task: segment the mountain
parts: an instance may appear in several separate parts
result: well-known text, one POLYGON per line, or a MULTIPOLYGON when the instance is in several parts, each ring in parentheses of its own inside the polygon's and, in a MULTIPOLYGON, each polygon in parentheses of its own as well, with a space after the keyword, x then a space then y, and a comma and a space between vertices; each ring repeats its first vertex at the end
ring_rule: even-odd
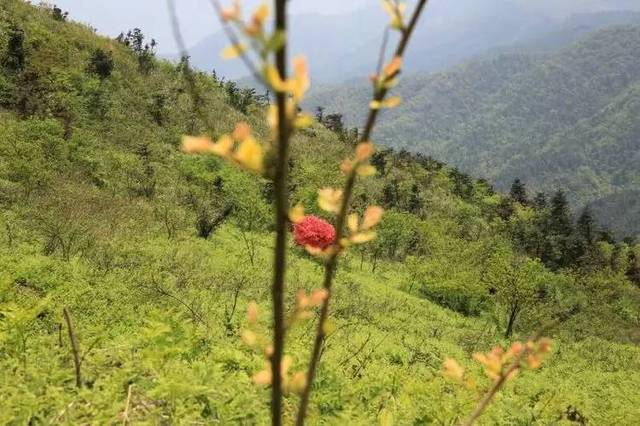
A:
MULTIPOLYGON (((622 4, 614 2, 581 2, 565 1, 564 6, 544 4, 532 7, 531 2, 508 0, 464 0, 455 3, 433 0, 414 36, 414 42, 410 47, 406 65, 407 72, 440 71, 492 50, 534 41, 543 35, 553 33, 557 43, 565 42, 580 31, 586 31, 609 24, 626 22, 629 18, 622 13, 615 13, 622 4)), ((292 22, 293 52, 313 52, 310 61, 316 83, 339 83, 353 78, 367 76, 375 69, 383 38, 383 28, 389 17, 376 5, 363 7, 350 13, 332 14, 300 14, 292 22)), ((230 79, 238 79, 246 75, 246 71, 238 64, 223 62, 218 53, 228 44, 224 32, 218 32, 193 45, 189 50, 190 57, 201 70, 214 70, 230 79)), ((640 5, 629 6, 629 10, 640 10, 640 5)), ((394 34, 392 32, 389 45, 393 45, 394 34)), ((552 42, 552 38, 546 38, 546 43, 552 42)))
MULTIPOLYGON (((213 78, 209 73, 191 73, 184 66, 159 59, 141 45, 96 35, 92 28, 70 21, 45 4, 35 6, 21 0, 0 0, 0 424, 269 424, 269 388, 255 381, 270 351, 274 237, 274 188, 270 173, 251 173, 212 155, 191 155, 180 150, 182 135, 209 135, 215 139, 246 122, 265 151, 272 149, 266 101, 213 78)), ((362 214, 369 205, 381 205, 386 209, 372 242, 343 249, 334 280, 326 340, 311 397, 308 424, 458 424, 494 384, 495 376, 476 360, 482 352, 495 359, 507 346, 513 354, 531 335, 544 329, 552 349, 543 360, 530 357, 482 417, 485 424, 555 423, 638 424, 640 399, 640 244, 609 241, 585 214, 576 222, 559 196, 547 206, 494 192, 490 185, 425 156, 379 149, 370 160, 377 174, 356 179, 351 212, 362 214), (448 376, 452 358, 464 369, 464 384, 448 376)), ((314 122, 293 137, 289 165, 291 204, 303 203, 307 213, 332 222, 335 218, 317 205, 319 188, 344 186, 341 161, 354 156, 354 136, 314 122)), ((321 287, 323 262, 289 239, 286 249, 288 269, 284 298, 287 317, 286 358, 293 372, 305 371, 319 312, 301 297, 321 287)), ((293 391, 285 396, 285 423, 294 418, 299 398, 293 391)), ((634 113, 633 99, 619 95, 616 106, 634 113)), ((533 67, 525 56, 503 71, 533 67)), ((485 76, 485 91, 498 90, 503 86, 485 76)), ((596 123, 585 125, 586 136, 596 123)), ((602 121, 604 127, 622 122, 602 121)))
MULTIPOLYGON (((389 146, 425 153, 453 164, 470 173, 488 178, 502 189, 507 189, 515 178, 522 178, 535 190, 549 191, 566 187, 575 206, 581 206, 615 194, 621 199, 632 197, 638 184, 638 150, 640 139, 637 123, 640 75, 640 25, 613 27, 595 32, 564 48, 551 52, 540 51, 491 55, 443 73, 407 75, 397 93, 405 99, 401 107, 386 114, 386 121, 376 132, 376 139, 389 146)), ((368 93, 366 85, 318 88, 306 104, 309 110, 320 104, 330 111, 345 111, 345 121, 351 125, 359 123, 365 111, 362 106, 368 93)), ((638 234, 640 229, 634 220, 613 220, 617 234, 638 234), (630 225, 620 228, 622 221, 630 225)), ((634 210, 627 210, 621 205, 612 211, 603 212, 602 217, 615 216, 632 218, 634 210)))

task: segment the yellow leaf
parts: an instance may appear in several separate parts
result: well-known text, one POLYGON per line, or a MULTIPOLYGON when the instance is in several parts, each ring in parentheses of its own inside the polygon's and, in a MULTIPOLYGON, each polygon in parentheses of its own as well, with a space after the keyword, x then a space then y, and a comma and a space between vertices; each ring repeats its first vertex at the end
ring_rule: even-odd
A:
POLYGON ((390 15, 391 19, 391 27, 394 29, 403 29, 403 24, 402 18, 406 7, 406 3, 400 3, 398 4, 393 1, 389 0, 382 0, 382 5, 386 12, 390 15))
POLYGON ((224 135, 218 140, 216 144, 212 145, 210 151, 215 154, 222 157, 226 157, 230 154, 233 147, 234 142, 232 138, 228 135, 224 135))
POLYGON ((269 125, 269 126, 272 130, 273 131, 277 130, 278 126, 278 110, 277 106, 273 105, 270 105, 267 114, 267 121, 269 125))
POLYGON ((245 44, 239 43, 235 44, 225 47, 221 53, 221 57, 224 59, 233 59, 238 57, 245 53, 247 48, 245 44))
POLYGON ((329 295, 329 291, 328 290, 323 288, 324 289, 316 289, 312 291, 311 298, 311 303, 315 306, 319 306, 323 304, 327 299, 329 295))
POLYGON ((378 224, 381 220, 384 212, 383 208, 376 206, 371 206, 366 209, 364 215, 362 229, 370 229, 378 224))
POLYGON ((282 93, 288 91, 289 84, 282 79, 276 67, 272 63, 265 66, 264 74, 265 72, 265 78, 267 82, 271 87, 274 91, 282 93))
POLYGON ((240 122, 238 123, 237 123, 233 133, 233 138, 240 141, 244 140, 250 136, 251 134, 251 129, 248 123, 244 122, 240 122))
POLYGON ((254 324, 257 322, 258 316, 258 306, 256 302, 252 301, 248 304, 247 309, 247 319, 250 324, 254 324))
POLYGON ((357 232, 359 227, 359 218, 357 214, 353 213, 348 216, 347 224, 350 231, 353 233, 357 232))
POLYGON ((401 104, 401 98, 398 96, 388 98, 381 103, 381 107, 386 108, 394 108, 401 104))
POLYGON ((376 110, 381 108, 382 104, 380 101, 374 100, 369 103, 369 108, 373 110, 376 110))
POLYGON ((224 8, 221 12, 222 19, 225 21, 231 21, 238 20, 240 17, 241 12, 240 11, 240 2, 239 0, 235 0, 232 6, 230 7, 224 8))
POLYGON ((387 64, 384 70, 384 75, 387 79, 396 75, 400 70, 402 63, 402 58, 399 56, 395 56, 389 64, 387 64))
POLYGON ((235 155, 235 159, 244 167, 251 170, 259 172, 263 171, 263 159, 264 155, 262 147, 254 138, 250 136, 240 143, 239 147, 235 155))
POLYGON ((338 190, 331 188, 324 188, 320 190, 319 189, 318 204, 323 210, 334 213, 339 213, 342 201, 342 190, 338 190))
POLYGON ((253 15, 253 19, 256 24, 261 25, 265 22, 269 15, 270 10, 268 5, 269 4, 263 3, 256 9, 253 15))
POLYGON ((211 152, 213 144, 210 138, 205 136, 193 137, 195 136, 188 136, 184 135, 182 139, 182 150, 187 153, 200 153, 211 152))
POLYGON ((376 174, 376 169, 374 166, 366 164, 367 165, 362 165, 358 166, 357 171, 358 175, 362 176, 363 177, 367 177, 372 176, 376 174))
POLYGON ((296 393, 302 393, 306 386, 307 381, 305 372, 296 372, 292 377, 289 384, 289 390, 296 393))
POLYGON ((355 234, 350 237, 350 241, 355 244, 361 244, 369 242, 375 239, 377 235, 376 232, 372 231, 367 231, 369 232, 363 232, 355 234))
POLYGON ((296 128, 300 129, 308 127, 312 125, 314 120, 312 116, 308 114, 299 114, 296 118, 294 124, 296 128))
POLYGON ((365 161, 371 157, 375 151, 374 145, 370 142, 365 142, 357 145, 355 152, 356 160, 359 162, 365 161))
POLYGON ((443 366, 443 374, 446 376, 456 380, 462 380, 464 373, 464 368, 454 359, 449 358, 444 361, 443 366))
POLYGON ((293 59, 294 71, 294 79, 292 87, 292 92, 293 98, 295 102, 300 102, 303 98, 306 92, 310 86, 310 81, 306 59, 301 56, 299 56, 293 59))
POLYGON ((284 377, 287 373, 293 362, 293 358, 289 355, 285 355, 282 359, 281 364, 281 375, 284 377))
POLYGON ((305 249, 306 251, 313 256, 315 256, 326 260, 327 259, 335 253, 335 249, 333 247, 329 247, 325 249, 314 247, 306 244, 305 249))
POLYGON ((297 204, 296 206, 290 209, 289 214, 289 220, 293 223, 297 223, 301 222, 304 218, 305 214, 304 207, 302 204, 297 204))
POLYGON ((309 245, 305 245, 305 250, 310 254, 313 256, 323 257, 325 256, 325 252, 323 249, 319 248, 309 245))
POLYGON ((384 88, 388 90, 389 90, 397 86, 399 82, 399 79, 397 78, 391 78, 393 79, 386 80, 383 84, 384 88))
POLYGON ((352 161, 346 159, 342 161, 340 165, 340 170, 345 174, 349 174, 353 169, 353 165, 352 161))
POLYGON ((249 346, 253 346, 255 345, 257 341, 257 337, 254 332, 253 332, 249 330, 244 330, 242 333, 241 337, 244 343, 248 345, 249 346))
POLYGON ((272 374, 270 369, 269 367, 259 372, 254 375, 252 379, 254 383, 254 384, 259 385, 266 386, 271 384, 272 380, 272 374))

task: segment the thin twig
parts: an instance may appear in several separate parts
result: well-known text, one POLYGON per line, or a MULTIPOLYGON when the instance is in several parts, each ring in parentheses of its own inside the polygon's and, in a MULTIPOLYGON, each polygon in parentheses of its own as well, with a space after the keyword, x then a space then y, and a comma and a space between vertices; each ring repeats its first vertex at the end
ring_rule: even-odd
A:
POLYGON ((129 410, 132 392, 132 390, 133 384, 129 384, 126 402, 125 409, 123 413, 123 426, 126 426, 129 422, 129 410))
MULTIPOLYGON (((240 40, 233 30, 233 29, 223 18, 223 8, 218 0, 210 0, 209 2, 214 9, 218 18, 227 37, 232 44, 236 46, 240 46, 240 40)), ((268 89, 271 87, 264 79, 258 68, 244 52, 240 56, 241 59, 258 83, 268 89)), ((277 4, 276 9, 277 11, 277 4)))
MULTIPOLYGON (((309 402, 311 390, 320 358, 320 354, 325 335, 324 329, 328 316, 334 274, 336 269, 339 250, 335 250, 325 264, 325 272, 323 286, 328 292, 328 296, 322 306, 315 339, 308 370, 307 369, 306 383, 301 396, 301 400, 296 420, 296 426, 303 426, 309 402)), ((355 168, 349 174, 343 190, 342 204, 336 220, 336 241, 338 245, 343 236, 344 227, 357 174, 355 168)), ((402 35, 395 52, 395 56, 402 57, 422 12, 429 0, 420 0, 416 6, 408 26, 402 30, 402 35)), ((370 107, 364 130, 360 139, 361 143, 370 141, 372 131, 378 116, 379 109, 370 107)), ((375 101, 382 101, 389 90, 384 85, 375 92, 373 97, 375 101)))
POLYGON ((73 320, 69 311, 66 307, 62 309, 63 311, 68 330, 69 337, 71 342, 73 356, 75 369, 76 385, 78 388, 82 388, 81 367, 81 361, 78 341, 74 326, 73 320))

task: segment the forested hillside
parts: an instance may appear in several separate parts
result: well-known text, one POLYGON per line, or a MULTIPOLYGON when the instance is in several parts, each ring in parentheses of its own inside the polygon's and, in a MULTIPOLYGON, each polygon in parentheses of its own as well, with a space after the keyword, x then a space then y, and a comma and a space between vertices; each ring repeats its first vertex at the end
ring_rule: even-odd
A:
MULTIPOLYGON (((192 73, 184 60, 177 65, 156 59, 154 45, 138 30, 126 31, 116 40, 98 36, 90 28, 74 23, 59 9, 32 6, 20 0, 0 0, 0 424, 266 424, 269 420, 269 391, 251 381, 265 359, 240 338, 248 323, 245 313, 252 300, 260 306, 255 327, 270 330, 268 306, 273 244, 273 184, 270 179, 245 172, 209 155, 191 156, 179 150, 182 134, 219 136, 233 131, 237 122, 247 122, 258 136, 266 138, 270 131, 264 118, 268 99, 204 73, 192 73)), ((551 320, 558 324, 547 332, 554 348, 541 368, 523 370, 482 417, 483 424, 636 424, 640 422, 640 244, 612 241, 587 212, 576 219, 561 191, 548 199, 528 193, 523 185, 514 185, 509 196, 497 194, 490 185, 423 155, 382 149, 371 157, 377 175, 354 186, 354 211, 376 202, 386 210, 374 242, 345 253, 336 276, 329 331, 311 401, 308 424, 454 424, 465 418, 492 382, 472 354, 525 339, 551 320), (443 374, 443 363, 453 357, 465 368, 465 387, 443 374)), ((354 134, 323 118, 295 136, 290 163, 292 203, 303 201, 310 214, 327 215, 316 204, 318 188, 339 185, 343 178, 337 165, 353 151, 354 134)), ((299 291, 319 288, 321 261, 290 243, 286 298, 287 314, 296 314, 299 291)), ((292 371, 305 368, 317 312, 287 336, 292 371)), ((540 66, 525 56, 510 58, 511 68, 494 67, 499 76, 540 66)), ((620 61, 610 85, 619 92, 636 65, 620 61)), ((507 85, 479 70, 478 90, 501 93, 507 85)), ((285 420, 291 423, 299 397, 292 392, 285 398, 285 420)), ((431 131, 440 138, 457 129, 443 112, 441 126, 431 131)), ((605 129, 621 118, 596 107, 605 129)), ((631 113, 637 105, 620 93, 615 104, 631 113)), ((450 103, 469 101, 471 109, 481 101, 461 94, 450 103)), ((488 64, 473 64, 456 72, 459 79, 468 70, 488 64)), ((415 89, 415 79, 406 79, 402 90, 415 89)), ((386 118, 401 129, 399 118, 389 113, 386 118)), ((614 56, 616 38, 605 39, 614 56)))
MULTIPOLYGON (((638 186, 640 141, 637 119, 640 105, 638 90, 640 82, 640 27, 631 25, 602 30, 554 53, 505 54, 470 63, 444 73, 411 76, 398 91, 405 101, 402 107, 389 114, 377 133, 378 138, 389 146, 428 154, 458 166, 464 171, 487 178, 505 190, 516 177, 524 180, 535 190, 565 189, 576 208, 592 203, 619 235, 637 235, 640 231, 637 220, 638 204, 635 190, 638 186)), ((342 112, 347 125, 357 125, 364 111, 362 102, 368 93, 364 87, 348 86, 340 88, 319 89, 307 103, 307 107, 323 106, 327 112, 342 112)))

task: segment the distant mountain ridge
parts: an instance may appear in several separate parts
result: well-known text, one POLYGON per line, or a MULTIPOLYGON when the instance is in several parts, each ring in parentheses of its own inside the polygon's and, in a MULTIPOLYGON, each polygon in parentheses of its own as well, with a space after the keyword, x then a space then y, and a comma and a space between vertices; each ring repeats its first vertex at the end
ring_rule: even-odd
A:
MULTIPOLYGON (((446 72, 406 76, 398 93, 405 99, 401 107, 388 113, 375 136, 377 141, 392 147, 427 153, 475 175, 488 177, 503 190, 517 177, 524 179, 533 189, 550 191, 556 188, 566 188, 576 208, 590 203, 621 234, 640 234, 639 213, 640 161, 640 25, 631 24, 599 30, 555 52, 522 49, 523 53, 494 53, 446 72)), ((310 110, 321 104, 329 112, 344 112, 347 125, 358 125, 364 113, 368 88, 364 82, 362 86, 318 87, 305 106, 310 110)))
MULTIPOLYGON (((619 9, 625 2, 610 2, 588 1, 575 2, 565 10, 556 5, 531 6, 530 2, 509 0, 459 0, 454 7, 447 1, 433 1, 414 36, 414 41, 407 56, 406 68, 409 72, 436 71, 443 70, 494 49, 525 43, 541 36, 561 30, 567 19, 577 13, 589 16, 599 15, 590 12, 602 9, 604 14, 611 10, 619 9)), ((336 15, 298 15, 291 21, 292 52, 308 54, 315 80, 320 83, 339 83, 354 77, 368 76, 375 66, 388 17, 376 3, 353 12, 336 15)), ((219 53, 227 43, 225 33, 219 32, 204 39, 190 48, 189 53, 194 64, 202 70, 214 70, 230 79, 239 79, 247 75, 241 64, 220 60, 219 53)), ((625 23, 625 18, 609 18, 617 22, 584 22, 585 26, 591 31, 598 26, 625 23)), ((640 11, 640 3, 632 8, 640 11)))

